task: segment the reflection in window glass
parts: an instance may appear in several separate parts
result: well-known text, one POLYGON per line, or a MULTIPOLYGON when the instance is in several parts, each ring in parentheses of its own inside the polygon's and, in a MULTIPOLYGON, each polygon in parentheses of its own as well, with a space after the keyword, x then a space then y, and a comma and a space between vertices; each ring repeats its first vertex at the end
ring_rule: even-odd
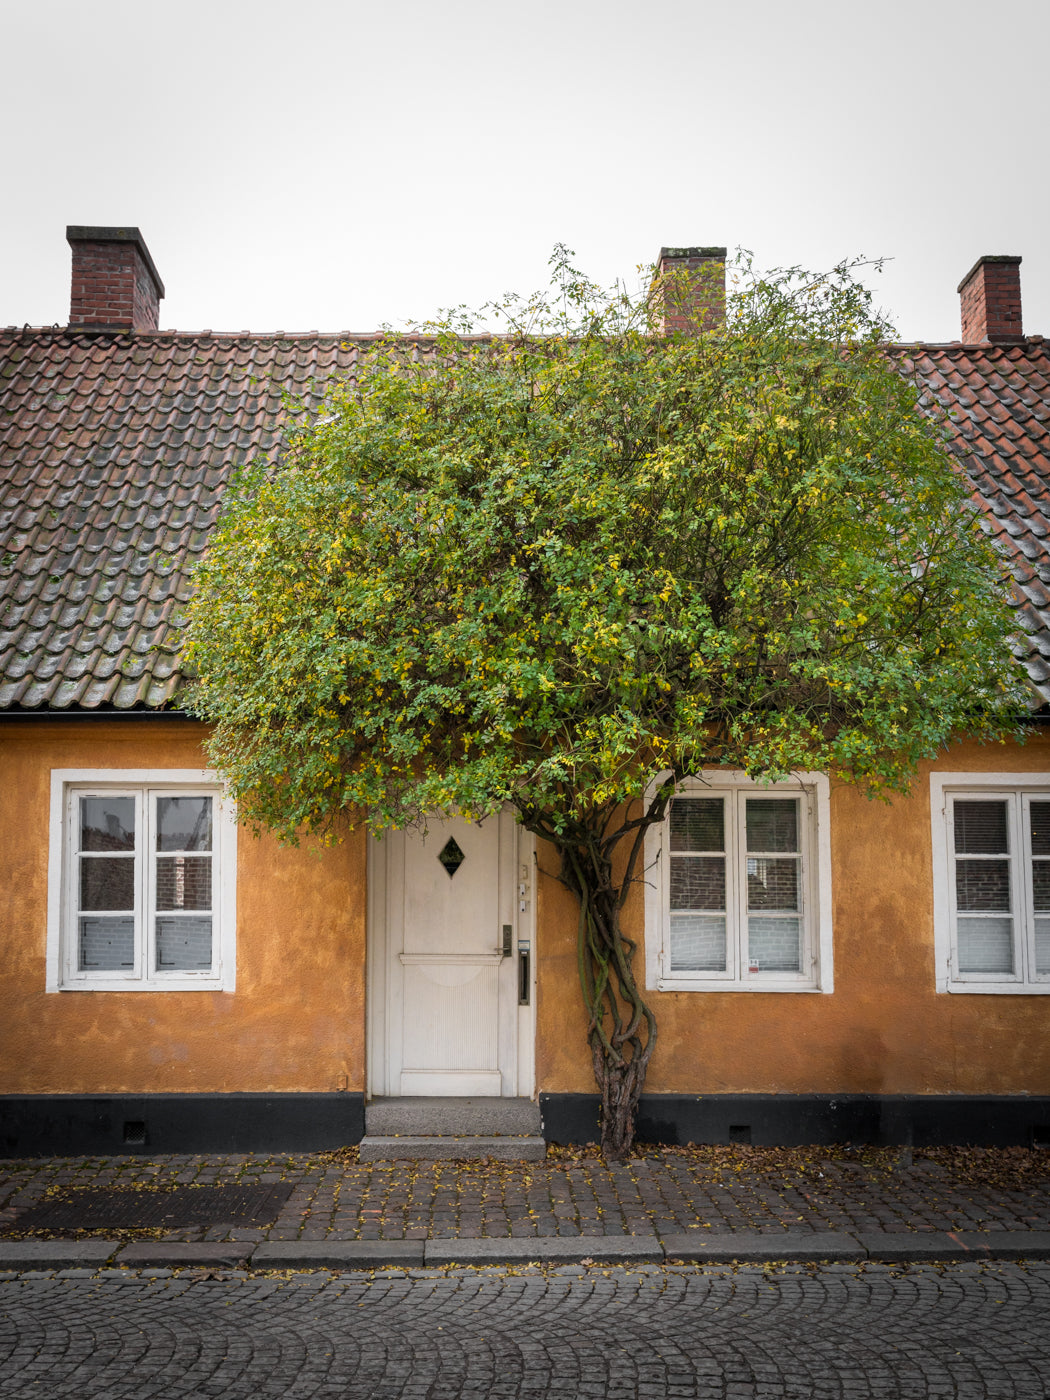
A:
POLYGON ((958 859, 956 863, 956 878, 957 906, 960 911, 972 912, 981 911, 1007 911, 1011 910, 1010 891, 1010 861, 958 859))
POLYGON ((135 798, 130 796, 93 796, 80 798, 80 851, 97 852, 133 851, 135 846, 135 798))
POLYGON ((155 907, 159 910, 207 910, 211 908, 211 857, 175 856, 157 858, 156 896, 155 907))
POLYGON ((726 918, 722 916, 672 913, 670 921, 670 965, 672 971, 693 971, 726 972, 726 918))
POLYGON ((80 910, 133 911, 135 906, 135 863, 134 858, 80 857, 80 910))
POLYGON ((749 964, 755 971, 770 972, 799 972, 801 964, 801 920, 797 917, 751 917, 748 922, 748 950, 749 964))
POLYGON ((156 922, 156 970, 207 970, 212 966, 212 921, 210 917, 179 918, 168 916, 158 916, 156 922))
POLYGON ((721 856, 710 857, 700 856, 671 860, 671 908, 677 910, 703 910, 724 911, 726 904, 725 858, 721 856))
POLYGON ((212 842, 212 799, 208 797, 159 796, 156 803, 157 849, 161 851, 210 851, 212 842))
POLYGON ((778 859, 747 857, 748 909, 753 910, 796 910, 799 906, 799 862, 797 858, 778 859))
POLYGON ((78 959, 78 970, 126 971, 134 968, 134 946, 135 922, 133 917, 89 917, 81 916, 79 920, 78 959))

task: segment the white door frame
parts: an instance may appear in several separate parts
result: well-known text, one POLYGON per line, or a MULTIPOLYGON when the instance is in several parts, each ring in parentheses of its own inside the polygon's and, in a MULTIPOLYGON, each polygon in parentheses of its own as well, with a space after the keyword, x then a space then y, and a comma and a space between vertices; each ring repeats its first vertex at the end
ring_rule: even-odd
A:
MULTIPOLYGON (((366 1039, 368 1097, 401 1095, 400 1063, 395 1065, 396 1053, 391 1053, 392 1038, 400 1035, 399 983, 404 957, 389 936, 398 877, 396 863, 404 860, 404 846, 396 833, 385 833, 382 838, 368 838, 367 880, 366 1039)), ((533 835, 514 824, 516 850, 503 873, 503 880, 510 878, 513 916, 512 958, 516 974, 520 975, 522 954, 527 958, 528 1004, 514 1007, 514 1043, 507 1058, 517 1063, 510 1076, 504 1075, 503 1096, 533 1097, 535 1092, 536 962, 535 897, 536 849, 533 835)))

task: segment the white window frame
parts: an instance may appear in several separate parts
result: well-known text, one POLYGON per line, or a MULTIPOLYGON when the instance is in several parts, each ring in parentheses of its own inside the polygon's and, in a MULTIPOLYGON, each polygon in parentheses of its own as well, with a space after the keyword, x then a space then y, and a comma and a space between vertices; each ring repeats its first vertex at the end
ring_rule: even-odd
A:
MULTIPOLYGON (((210 770, 84 769, 55 769, 51 771, 48 885, 46 991, 235 991, 237 834, 235 806, 223 793, 218 775, 210 770), (82 795, 134 795, 141 813, 148 793, 213 797, 213 944, 215 960, 210 971, 151 971, 147 960, 149 909, 141 908, 136 937, 136 968, 131 971, 80 971, 77 966, 75 862, 72 825, 77 799, 82 795)), ((137 848, 135 861, 138 866, 141 856, 137 848)))
MULTIPOLYGON (((803 928, 801 970, 797 973, 749 971, 743 966, 746 915, 737 892, 735 913, 740 932, 736 948, 727 948, 727 965, 736 954, 736 964, 724 973, 672 972, 670 966, 670 870, 669 819, 650 828, 646 835, 645 874, 646 985, 649 990, 680 991, 830 993, 834 990, 830 831, 830 785, 826 774, 803 772, 786 781, 762 785, 754 782, 742 773, 713 769, 679 782, 676 792, 681 796, 721 796, 745 792, 750 795, 792 794, 801 797, 802 907, 803 928)), ((649 800, 670 774, 652 784, 647 794, 649 800)), ((734 899, 731 880, 726 899, 734 899)))
POLYGON ((1050 995, 1050 974, 1035 974, 1031 868, 1027 827, 1023 818, 1030 799, 1050 800, 1050 774, 1043 772, 1006 773, 938 772, 930 775, 933 872, 935 977, 937 993, 1013 995, 1050 995), (1008 822, 1010 845, 1012 902, 1014 911, 1014 973, 958 973, 955 934, 955 856, 952 799, 969 797, 987 799, 999 797, 1009 801, 1008 822))

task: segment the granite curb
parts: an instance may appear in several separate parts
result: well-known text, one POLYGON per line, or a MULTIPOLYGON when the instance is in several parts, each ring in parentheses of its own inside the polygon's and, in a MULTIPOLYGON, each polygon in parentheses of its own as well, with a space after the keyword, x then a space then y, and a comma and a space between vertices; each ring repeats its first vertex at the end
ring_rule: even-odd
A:
POLYGON ((433 1238, 417 1240, 190 1243, 157 1241, 122 1242, 118 1239, 0 1241, 0 1272, 77 1269, 210 1268, 291 1271, 318 1269, 357 1271, 393 1268, 543 1264, 580 1266, 683 1263, 841 1262, 915 1263, 932 1261, 1050 1259, 1050 1231, 948 1232, 927 1231, 862 1233, 791 1231, 777 1234, 733 1231, 698 1234, 640 1235, 538 1238, 433 1238))
POLYGON ((482 1265, 526 1263, 575 1264, 587 1261, 598 1264, 663 1263, 666 1256, 658 1236, 581 1236, 530 1238, 430 1238, 425 1241, 425 1262, 427 1266, 456 1265, 482 1265))
POLYGON ((252 1241, 216 1243, 146 1240, 126 1244, 117 1252, 115 1262, 125 1268, 141 1268, 154 1267, 169 1268, 192 1267, 230 1268, 238 1269, 245 1267, 251 1258, 254 1246, 252 1241))
POLYGON ((663 1261, 678 1260, 685 1262, 761 1262, 787 1260, 805 1262, 829 1260, 837 1262, 859 1262, 869 1258, 867 1250, 854 1235, 841 1232, 812 1232, 796 1231, 773 1234, 750 1232, 711 1232, 664 1235, 660 1241, 663 1247, 663 1261))
POLYGON ((0 1241, 0 1270, 53 1269, 76 1267, 103 1267, 120 1246, 119 1240, 91 1238, 79 1240, 42 1240, 0 1241))
POLYGON ((425 1266, 426 1240, 398 1240, 382 1241, 365 1240, 343 1241, 287 1241, 262 1243, 255 1246, 251 1256, 251 1268, 279 1270, 322 1268, 342 1270, 365 1270, 388 1267, 409 1268, 425 1266))

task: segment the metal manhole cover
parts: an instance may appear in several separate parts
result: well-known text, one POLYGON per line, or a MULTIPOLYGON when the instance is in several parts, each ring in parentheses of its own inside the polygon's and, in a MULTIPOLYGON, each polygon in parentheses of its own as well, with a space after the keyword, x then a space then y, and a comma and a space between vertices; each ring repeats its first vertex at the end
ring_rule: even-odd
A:
POLYGON ((272 1221, 292 1192, 292 1184, 280 1183, 263 1185, 181 1186, 143 1189, 115 1188, 84 1188, 71 1190, 36 1203, 15 1217, 14 1229, 77 1229, 116 1228, 131 1229, 176 1228, 195 1225, 262 1225, 272 1221))

